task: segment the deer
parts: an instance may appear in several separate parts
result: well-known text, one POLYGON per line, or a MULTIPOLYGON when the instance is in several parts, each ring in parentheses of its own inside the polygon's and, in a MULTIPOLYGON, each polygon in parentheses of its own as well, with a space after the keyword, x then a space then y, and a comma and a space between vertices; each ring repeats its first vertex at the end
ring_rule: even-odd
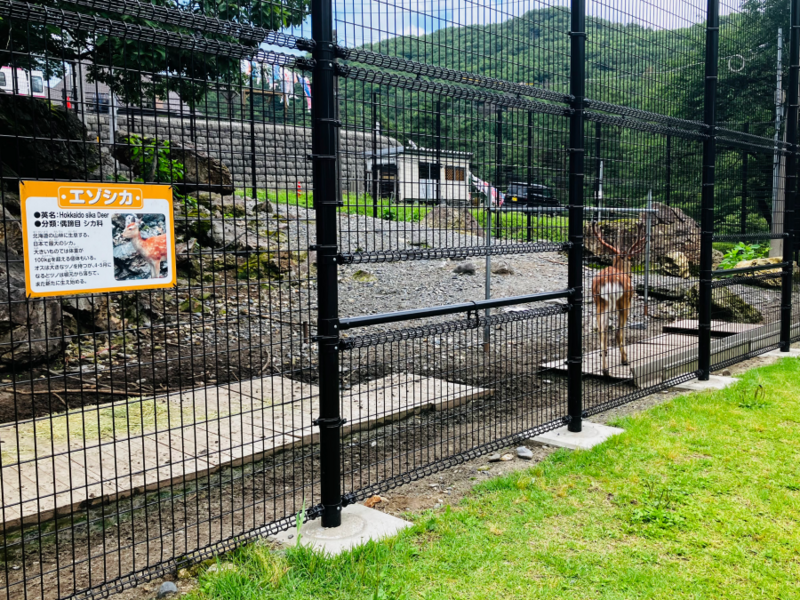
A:
POLYGON ((622 365, 629 364, 624 342, 624 329, 627 321, 634 292, 630 275, 631 271, 631 259, 643 251, 645 240, 645 232, 641 222, 637 227, 637 238, 626 250, 615 247, 604 240, 596 222, 592 222, 592 232, 603 247, 609 250, 613 258, 612 265, 599 272, 593 279, 591 289, 596 312, 597 326, 600 334, 602 367, 603 374, 607 377, 609 373, 607 356, 608 352, 608 335, 609 315, 612 310, 617 313, 618 319, 616 334, 622 365))
POLYGON ((126 225, 121 235, 125 239, 129 239, 137 253, 145 259, 150 268, 151 274, 151 278, 160 278, 161 261, 167 259, 167 234, 162 234, 146 238, 142 238, 140 230, 142 224, 142 220, 129 214, 126 218, 126 225))

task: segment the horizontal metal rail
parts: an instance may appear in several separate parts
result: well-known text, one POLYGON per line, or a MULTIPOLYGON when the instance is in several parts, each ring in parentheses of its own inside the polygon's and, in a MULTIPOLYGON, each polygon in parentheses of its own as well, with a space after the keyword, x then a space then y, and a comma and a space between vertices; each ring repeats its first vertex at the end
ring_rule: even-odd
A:
POLYGON ((587 98, 584 101, 585 105, 589 108, 619 115, 626 117, 631 117, 643 121, 648 121, 661 124, 669 127, 673 127, 693 129, 704 131, 706 126, 703 122, 677 118, 669 116, 597 100, 587 98))
POLYGON ((446 258, 461 259, 469 257, 496 256, 515 254, 526 254, 548 252, 560 252, 570 248, 569 242, 532 242, 528 243, 501 244, 490 246, 474 246, 408 250, 396 250, 341 253, 337 258, 338 264, 385 263, 401 261, 442 259, 446 258))
MULTIPOLYGON (((436 82, 418 78, 406 77, 385 71, 335 64, 337 76, 373 84, 426 93, 435 94, 455 99, 464 99, 481 101, 497 106, 559 116, 568 116, 571 112, 570 108, 537 100, 480 90, 465 86, 436 82)), ((299 59, 297 65, 302 67, 303 59, 299 59)))
POLYGON ((743 234, 730 234, 714 235, 712 239, 714 241, 740 241, 745 240, 768 239, 784 239, 788 237, 788 233, 747 233, 743 234))
POLYGON ((207 16, 178 9, 142 2, 138 0, 65 0, 67 3, 92 9, 116 13, 128 17, 134 17, 169 25, 201 31, 207 34, 216 34, 238 38, 246 42, 265 43, 291 48, 299 48, 310 51, 314 46, 313 40, 306 39, 254 25, 207 16))
MULTIPOLYGON (((539 212, 543 213, 552 212, 568 212, 570 206, 544 207, 517 205, 512 204, 510 205, 505 204, 500 207, 490 207, 489 211, 510 212, 520 212, 524 213, 531 212, 539 212)), ((653 214, 658 212, 658 209, 634 208, 600 207, 583 206, 583 210, 589 212, 641 213, 649 213, 653 214)))
POLYGON ((699 132, 662 125, 630 117, 613 115, 591 111, 585 111, 585 117, 587 121, 595 122, 650 133, 666 135, 696 141, 702 141, 709 137, 707 133, 699 132))
POLYGON ((481 87, 507 93, 563 103, 569 103, 573 98, 569 95, 547 90, 533 86, 511 82, 465 71, 461 71, 440 66, 422 63, 395 56, 389 56, 362 49, 354 49, 338 46, 336 50, 337 56, 345 60, 366 64, 380 68, 410 73, 477 87, 481 87))
POLYGON ((571 289, 494 299, 477 301, 441 306, 356 317, 339 319, 339 330, 346 330, 359 327, 364 327, 440 316, 498 308, 533 302, 539 302, 570 297, 575 292, 571 289))
MULTIPOLYGON (((79 30, 94 34, 104 34, 122 39, 155 45, 240 59, 254 60, 258 62, 284 66, 294 65, 298 60, 297 56, 261 49, 256 45, 250 46, 242 44, 182 33, 114 20, 107 18, 43 6, 38 6, 13 0, 0 0, 0 16, 25 21, 30 21, 48 25, 79 30)), ((302 68, 311 68, 314 64, 312 59, 303 59, 302 68)))
POLYGON ((788 262, 782 262, 773 264, 757 266, 736 268, 732 269, 724 269, 712 271, 712 276, 736 275, 736 274, 762 271, 774 269, 780 269, 790 265, 788 262))

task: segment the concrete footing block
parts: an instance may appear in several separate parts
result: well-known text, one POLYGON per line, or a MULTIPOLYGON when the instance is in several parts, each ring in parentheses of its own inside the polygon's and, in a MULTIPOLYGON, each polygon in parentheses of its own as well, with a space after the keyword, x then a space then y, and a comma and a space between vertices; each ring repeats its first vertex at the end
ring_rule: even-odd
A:
POLYGON ((589 449, 624 431, 622 429, 600 424, 582 421, 582 431, 576 433, 568 431, 567 426, 562 427, 532 438, 534 442, 556 447, 560 447, 575 450, 579 449, 584 450, 589 449))
POLYGON ((358 504, 353 504, 342 509, 342 524, 335 528, 322 528, 321 518, 307 522, 300 529, 299 536, 296 528, 276 534, 273 539, 282 545, 295 545, 299 543, 322 551, 326 554, 334 556, 361 545, 371 540, 378 540, 395 535, 404 529, 411 526, 411 523, 371 508, 358 504))
POLYGON ((695 379, 676 385, 672 389, 680 391, 695 391, 718 390, 724 389, 740 381, 734 377, 711 375, 708 381, 700 381, 699 379, 695 379))
POLYGON ((790 348, 789 352, 784 352, 780 350, 773 350, 761 356, 780 358, 793 357, 795 358, 800 357, 800 348, 790 348))

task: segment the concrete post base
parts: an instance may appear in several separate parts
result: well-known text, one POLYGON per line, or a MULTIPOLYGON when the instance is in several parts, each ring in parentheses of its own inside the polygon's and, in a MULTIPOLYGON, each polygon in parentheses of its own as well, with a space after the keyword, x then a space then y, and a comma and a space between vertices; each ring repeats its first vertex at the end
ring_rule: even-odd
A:
POLYGON ((702 381, 695 379, 676 385, 672 389, 680 391, 696 391, 717 390, 724 389, 738 382, 737 378, 725 376, 710 375, 709 381, 702 381))
POLYGON ((790 348, 789 352, 783 352, 780 350, 773 350, 762 355, 768 357, 782 358, 791 357, 800 357, 800 348, 790 348))
POLYGON ((584 450, 589 449, 605 441, 615 435, 622 433, 622 429, 594 423, 583 421, 582 426, 582 431, 578 433, 569 432, 566 426, 562 427, 538 436, 532 438, 533 441, 545 445, 566 448, 574 450, 584 450))
POLYGON ((299 543, 322 551, 326 554, 334 556, 372 540, 377 540, 395 535, 405 528, 411 526, 409 522, 359 504, 354 504, 342 509, 342 524, 335 528, 323 528, 320 519, 308 522, 301 527, 299 537, 296 528, 279 533, 273 539, 282 545, 295 545, 299 543))

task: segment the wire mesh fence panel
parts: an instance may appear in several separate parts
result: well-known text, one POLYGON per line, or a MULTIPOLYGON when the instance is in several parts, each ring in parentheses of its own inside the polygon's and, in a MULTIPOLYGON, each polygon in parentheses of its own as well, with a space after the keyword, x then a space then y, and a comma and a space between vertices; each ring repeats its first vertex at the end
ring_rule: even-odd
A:
POLYGON ((247 541, 286 529, 304 516, 334 527, 349 503, 563 425, 576 432, 587 416, 799 339, 795 227, 800 0, 648 3, 599 1, 392 3, 381 0, 163 3, 135 0, 74 0, 60 3, 0 0, 0 142, 3 258, 0 268, 0 490, 2 505, 0 590, 6 598, 97 597, 183 568, 247 541))
POLYGON ((319 391, 307 373, 313 361, 314 288, 313 231, 305 208, 313 192, 308 161, 311 94, 305 72, 294 67, 298 37, 308 13, 304 3, 168 5, 96 0, 58 5, 5 2, 0 10, 8 42, 2 51, 3 77, 10 87, 2 96, 3 250, 2 426, 3 597, 50 598, 108 592, 202 558, 287 524, 303 507, 316 503, 317 451, 309 444, 319 391), (107 267, 112 284, 129 290, 28 298, 25 287, 88 280, 107 267), (149 212, 114 204, 111 196, 129 189, 152 195, 155 183, 173 185, 168 211, 149 212), (26 213, 37 194, 32 183, 53 182, 54 195, 69 188, 74 206, 50 214, 26 213), (38 266, 24 272, 23 259, 38 266), (95 242, 93 227, 105 231, 95 242))
POLYGON ((355 332, 343 341, 345 348, 342 357, 343 384, 342 411, 348 420, 343 439, 343 489, 348 500, 358 500, 491 451, 496 451, 562 424, 566 408, 565 378, 550 375, 546 364, 563 361, 566 332, 565 304, 548 305, 534 302, 484 318, 473 313, 426 323, 415 323, 378 332, 355 332), (359 425, 365 421, 382 423, 380 428, 366 432, 359 425))

